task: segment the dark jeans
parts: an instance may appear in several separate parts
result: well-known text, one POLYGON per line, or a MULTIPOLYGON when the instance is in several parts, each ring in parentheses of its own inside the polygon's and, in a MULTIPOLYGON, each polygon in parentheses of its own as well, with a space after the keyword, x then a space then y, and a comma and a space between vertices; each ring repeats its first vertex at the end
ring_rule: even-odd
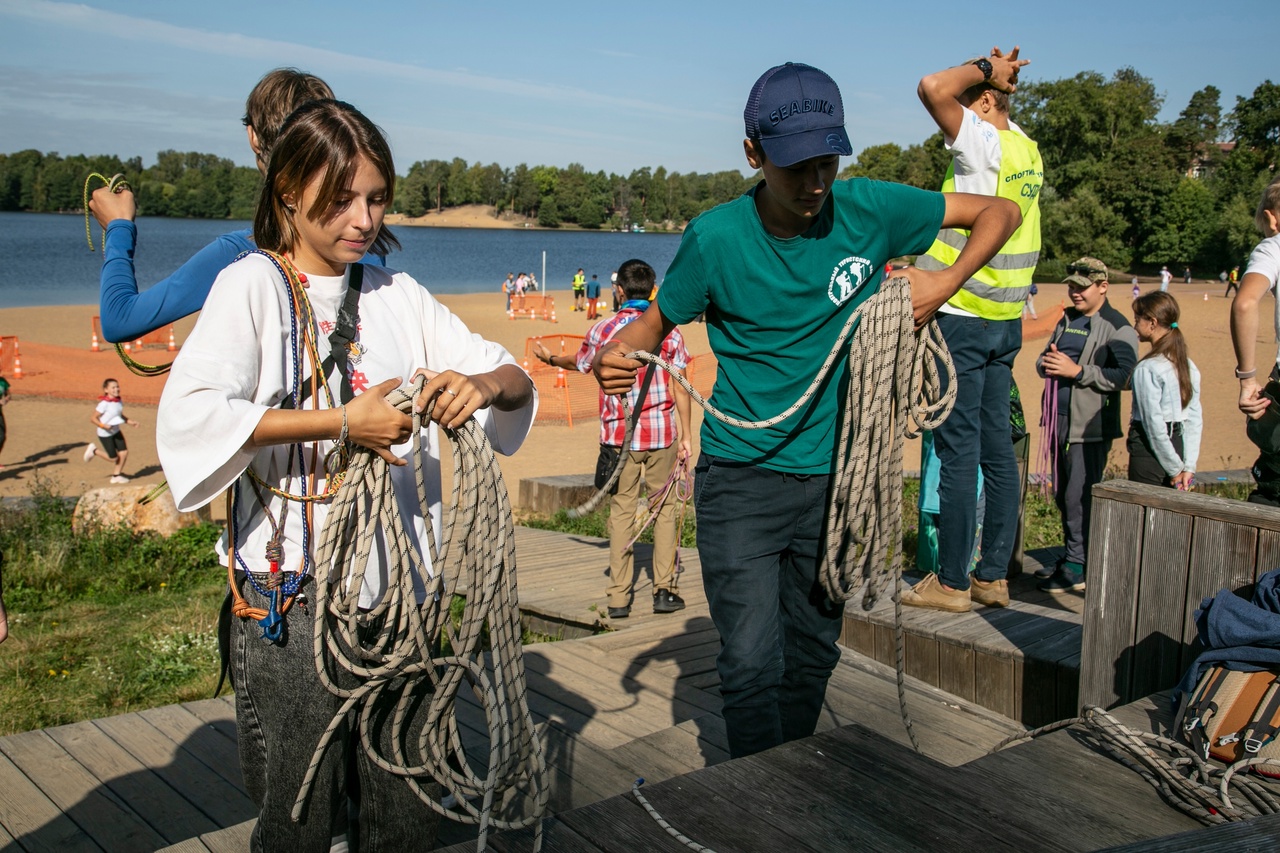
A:
MULTIPOLYGON (((314 582, 306 581, 303 589, 313 597, 308 612, 295 605, 286 616, 285 643, 274 644, 262 639, 262 629, 253 619, 233 619, 231 661, 235 691, 240 760, 246 790, 261 812, 250 843, 253 853, 284 851, 291 853, 328 853, 333 838, 347 832, 349 746, 357 749, 355 762, 359 779, 359 851, 417 851, 434 846, 439 817, 413 792, 406 781, 374 766, 345 723, 324 755, 301 822, 291 820, 291 810, 320 737, 343 702, 324 688, 316 674, 313 651, 314 582)), ((413 745, 426 715, 426 703, 419 694, 410 714, 413 745)), ((387 748, 390 708, 379 714, 374 734, 387 748)), ((246 583, 241 590, 250 606, 266 608, 267 601, 246 583)), ((424 786, 432 797, 439 798, 439 785, 433 782, 424 786)), ((355 687, 354 680, 340 680, 344 687, 355 687)))
POLYGON ((1016 535, 1021 492, 1010 427, 1011 368, 1022 343, 1021 319, 998 321, 940 313, 936 317, 956 368, 958 393, 953 412, 932 434, 940 462, 938 538, 940 580, 954 589, 969 588, 968 568, 975 540, 977 477, 981 465, 986 501, 981 543, 981 558, 974 575, 985 581, 1005 579, 1016 535))
MULTIPOLYGON (((1056 449, 1056 467, 1058 479, 1055 483, 1055 500, 1061 514, 1066 560, 1083 565, 1087 563, 1088 538, 1092 504, 1092 488, 1103 479, 1112 440, 1090 442, 1060 443, 1056 449)), ((1066 416, 1059 416, 1058 435, 1067 435, 1066 416)))
MULTIPOLYGON (((1127 477, 1130 481, 1159 486, 1172 487, 1172 479, 1164 470, 1153 450, 1147 431, 1141 421, 1132 421, 1126 445, 1129 456, 1127 477)), ((1170 440, 1177 454, 1181 457, 1183 452, 1182 426, 1178 425, 1169 431, 1170 440)))
POLYGON ((703 454, 696 467, 695 503, 698 521, 698 547, 710 615, 721 637, 722 648, 717 659, 730 755, 736 758, 813 734, 822 708, 827 682, 840 656, 837 644, 844 607, 829 600, 818 579, 829 479, 826 475, 796 476, 703 454))

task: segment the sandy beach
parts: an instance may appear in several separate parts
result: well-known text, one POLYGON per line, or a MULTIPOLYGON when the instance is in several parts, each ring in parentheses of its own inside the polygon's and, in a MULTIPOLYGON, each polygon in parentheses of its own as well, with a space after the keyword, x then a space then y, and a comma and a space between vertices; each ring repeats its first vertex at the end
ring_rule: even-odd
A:
MULTIPOLYGON (((97 439, 90 418, 104 378, 119 378, 127 414, 140 424, 124 430, 131 451, 125 471, 138 482, 158 483, 163 479, 154 448, 156 405, 164 378, 142 378, 129 373, 112 349, 104 345, 98 353, 90 352, 92 321, 97 306, 0 309, 0 335, 18 335, 23 376, 12 380, 13 401, 4 408, 9 437, 0 455, 0 496, 26 496, 41 477, 55 493, 73 495, 107 484, 110 468, 105 461, 82 462, 84 445, 97 439)), ((1206 425, 1200 460, 1201 471, 1247 468, 1257 456, 1243 431, 1243 417, 1235 407, 1234 361, 1228 326, 1230 300, 1223 298, 1220 284, 1173 284, 1171 289, 1183 308, 1182 328, 1187 337, 1191 356, 1200 368, 1206 425)), ((520 478, 593 471, 597 452, 598 422, 579 418, 572 425, 538 423, 520 453, 502 462, 504 476, 514 499, 520 478)), ((553 290, 558 322, 541 319, 508 319, 502 295, 445 295, 440 298, 475 332, 501 343, 522 359, 528 337, 540 335, 582 335, 589 326, 585 313, 570 312, 571 293, 553 290)), ((1024 349, 1015 366, 1015 376, 1022 391, 1028 421, 1037 442, 1041 380, 1035 375, 1034 360, 1044 347, 1048 323, 1028 325, 1024 349)), ((1036 304, 1042 316, 1053 314, 1066 298, 1065 285, 1041 285, 1036 304)), ((1257 363, 1266 366, 1275 353, 1270 320, 1260 322, 1257 363)), ((709 353, 705 328, 695 323, 684 330, 692 353, 709 353)), ((1113 286, 1110 301, 1127 315, 1131 298, 1128 285, 1113 286)), ((162 347, 134 353, 143 363, 164 363, 173 356, 162 347)), ((910 442, 904 468, 918 469, 919 442, 910 442)), ((1122 441, 1114 443, 1111 462, 1122 470, 1126 461, 1122 441)), ((192 317, 176 325, 175 336, 179 344, 194 322, 192 317)), ((1125 423, 1131 395, 1125 394, 1125 423)), ((1270 317, 1270 302, 1263 309, 1270 317)))

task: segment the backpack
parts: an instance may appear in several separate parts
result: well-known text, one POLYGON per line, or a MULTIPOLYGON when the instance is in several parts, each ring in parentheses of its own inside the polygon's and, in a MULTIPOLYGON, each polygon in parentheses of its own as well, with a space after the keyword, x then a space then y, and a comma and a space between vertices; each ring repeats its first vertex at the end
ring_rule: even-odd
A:
MULTIPOLYGON (((1201 677, 1194 690, 1184 695, 1175 720, 1175 731, 1199 754, 1207 760, 1211 758, 1229 764, 1248 758, 1280 758, 1280 741, 1275 740, 1280 728, 1280 682, 1275 671, 1242 672, 1215 665, 1209 667, 1201 677)), ((1253 767, 1256 772, 1280 779, 1280 767, 1253 767)))

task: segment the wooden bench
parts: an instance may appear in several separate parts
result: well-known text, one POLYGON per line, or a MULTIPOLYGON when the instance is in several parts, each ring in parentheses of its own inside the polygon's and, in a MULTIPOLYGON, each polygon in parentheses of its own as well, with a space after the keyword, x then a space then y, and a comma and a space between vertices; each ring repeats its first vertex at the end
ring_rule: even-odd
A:
POLYGON ((1203 599, 1224 588, 1246 593, 1257 577, 1280 565, 1280 510, 1229 499, 1115 480, 1094 487, 1080 681, 1080 703, 1112 707, 1173 686, 1200 651, 1194 617, 1203 599))

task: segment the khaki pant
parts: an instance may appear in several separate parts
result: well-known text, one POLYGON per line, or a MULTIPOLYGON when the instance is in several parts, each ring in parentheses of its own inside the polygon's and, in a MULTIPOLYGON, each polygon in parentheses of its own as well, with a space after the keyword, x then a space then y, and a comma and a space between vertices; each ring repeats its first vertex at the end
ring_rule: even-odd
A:
MULTIPOLYGON (((642 478, 648 495, 656 494, 669 476, 678 459, 678 446, 674 441, 669 447, 650 451, 629 451, 619 479, 617 492, 612 498, 609 522, 610 550, 610 584, 607 589, 608 607, 624 607, 631 603, 635 575, 634 552, 627 544, 639 529, 636 512, 642 478)), ((676 591, 675 569, 676 549, 678 544, 677 511, 678 502, 672 496, 665 503, 654 523, 653 569, 654 577, 654 593, 661 589, 676 591)))

